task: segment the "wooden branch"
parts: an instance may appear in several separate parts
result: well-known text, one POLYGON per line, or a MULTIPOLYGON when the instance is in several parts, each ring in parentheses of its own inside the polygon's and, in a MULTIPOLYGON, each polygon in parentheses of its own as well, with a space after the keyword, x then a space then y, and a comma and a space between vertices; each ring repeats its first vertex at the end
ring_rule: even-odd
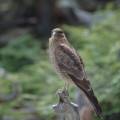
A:
POLYGON ((78 105, 74 103, 70 102, 69 97, 69 95, 67 91, 65 90, 60 91, 58 93, 59 99, 59 103, 55 105, 53 105, 53 108, 56 114, 57 114, 58 120, 80 120, 79 110, 78 109, 78 105))

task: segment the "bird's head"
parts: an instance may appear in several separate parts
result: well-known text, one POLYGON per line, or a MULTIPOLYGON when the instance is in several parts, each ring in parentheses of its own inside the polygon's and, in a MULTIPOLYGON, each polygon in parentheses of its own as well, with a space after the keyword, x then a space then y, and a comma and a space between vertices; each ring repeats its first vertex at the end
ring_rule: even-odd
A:
POLYGON ((52 37, 64 37, 65 35, 62 29, 58 28, 56 28, 52 30, 52 37))

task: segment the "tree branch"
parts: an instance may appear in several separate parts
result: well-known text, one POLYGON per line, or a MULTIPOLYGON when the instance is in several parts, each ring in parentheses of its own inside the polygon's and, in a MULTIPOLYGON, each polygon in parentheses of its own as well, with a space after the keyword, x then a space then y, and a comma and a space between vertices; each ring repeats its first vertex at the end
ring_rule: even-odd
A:
POLYGON ((59 99, 59 103, 55 105, 53 105, 53 108, 56 114, 57 114, 58 120, 80 120, 79 110, 78 109, 78 105, 74 103, 70 102, 69 97, 69 95, 67 91, 65 90, 61 91, 58 92, 59 99))

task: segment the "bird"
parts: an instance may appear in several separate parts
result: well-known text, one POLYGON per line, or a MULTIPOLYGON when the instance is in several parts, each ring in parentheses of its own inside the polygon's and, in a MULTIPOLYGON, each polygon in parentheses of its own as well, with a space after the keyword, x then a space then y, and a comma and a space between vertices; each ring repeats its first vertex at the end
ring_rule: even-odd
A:
POLYGON ((85 66, 81 57, 71 44, 69 42, 64 32, 61 28, 54 28, 52 31, 51 35, 49 39, 49 54, 50 60, 53 66, 53 67, 58 75, 64 80, 65 80, 65 84, 66 90, 69 83, 69 82, 74 84, 83 92, 90 102, 93 107, 94 110, 97 116, 100 117, 102 116, 102 109, 93 91, 90 81, 87 77, 85 69, 85 66))

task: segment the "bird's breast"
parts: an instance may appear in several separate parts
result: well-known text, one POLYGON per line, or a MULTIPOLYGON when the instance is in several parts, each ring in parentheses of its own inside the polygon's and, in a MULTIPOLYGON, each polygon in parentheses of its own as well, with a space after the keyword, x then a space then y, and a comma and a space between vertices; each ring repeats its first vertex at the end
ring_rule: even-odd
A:
MULTIPOLYGON (((50 60, 56 73, 56 75, 57 73, 60 78, 69 82, 71 82, 70 77, 69 79, 68 75, 66 75, 65 71, 60 69, 60 68, 56 59, 55 55, 56 49, 54 48, 50 48, 49 51, 50 60)), ((64 59, 64 58, 60 52, 58 53, 60 57, 59 57, 61 60, 65 62, 64 59)))

